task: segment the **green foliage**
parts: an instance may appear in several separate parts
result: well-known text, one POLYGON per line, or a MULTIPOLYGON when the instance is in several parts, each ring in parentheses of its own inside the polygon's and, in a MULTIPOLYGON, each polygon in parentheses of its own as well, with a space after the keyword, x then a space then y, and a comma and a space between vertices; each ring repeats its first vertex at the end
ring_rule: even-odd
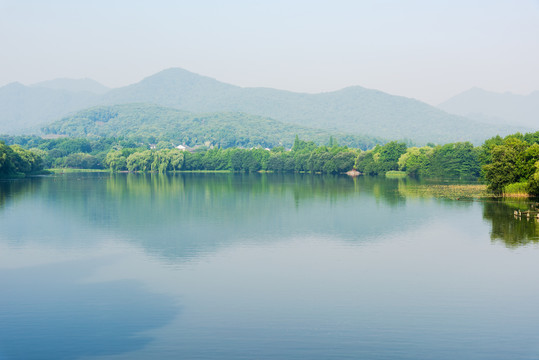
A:
POLYGON ((507 192, 512 192, 516 189, 520 192, 526 192, 532 195, 539 195, 539 175, 538 171, 539 153, 539 132, 523 134, 518 133, 508 136, 503 139, 497 137, 487 140, 481 148, 481 160, 483 164, 483 175, 487 182, 490 190, 497 194, 501 194, 507 192), (515 183, 522 184, 517 186, 515 183))
POLYGON ((118 150, 112 150, 106 155, 105 162, 111 171, 120 171, 124 170, 145 172, 150 171, 163 173, 169 171, 175 171, 183 168, 185 152, 175 149, 164 149, 155 151, 150 150, 132 151, 125 152, 118 150))
POLYGON ((463 179, 471 179, 479 177, 479 165, 478 152, 471 143, 453 143, 435 147, 432 153, 429 165, 424 171, 424 175, 429 177, 463 179))
POLYGON ((406 172, 402 171, 389 171, 387 172, 386 172, 385 176, 389 178, 402 178, 407 177, 407 176, 406 172))
POLYGON ((526 182, 519 182, 515 183, 509 184, 504 187, 503 192, 505 194, 527 194, 528 190, 528 183, 526 182))
POLYGON ((474 179, 479 177, 480 168, 479 161, 479 150, 470 143, 453 143, 432 147, 428 146, 420 148, 414 147, 410 148, 400 157, 398 162, 400 170, 406 172, 409 176, 416 177, 442 178, 461 179, 474 179))
POLYGON ((41 157, 44 168, 62 167, 81 168, 88 168, 88 167, 101 169, 110 166, 106 161, 107 154, 112 150, 119 150, 126 159, 131 153, 138 151, 145 150, 149 148, 131 139, 119 138, 69 138, 65 137, 48 139, 34 136, 3 136, 7 144, 17 144, 27 149, 29 148, 41 157), (84 156, 80 154, 86 154, 91 156, 84 156))
POLYGON ((424 175, 426 169, 429 167, 431 158, 434 151, 433 147, 427 146, 419 148, 415 147, 408 148, 406 153, 402 154, 398 161, 399 170, 404 171, 408 175, 414 177, 419 177, 420 175, 424 175))
POLYGON ((0 141, 0 177, 16 176, 37 173, 43 169, 43 160, 39 153, 23 149, 20 145, 7 145, 2 141, 0 141))
POLYGON ((355 164, 355 168, 359 171, 365 174, 374 175, 384 174, 389 171, 399 170, 399 159, 406 151, 406 144, 401 142, 393 141, 383 146, 376 146, 373 150, 361 153, 356 159, 355 164))
POLYGON ((539 196, 539 159, 534 165, 535 171, 528 181, 528 186, 527 190, 530 194, 535 196, 539 196))
POLYGON ((490 154, 490 163, 484 166, 485 178, 488 183, 489 190, 497 194, 503 193, 504 187, 509 184, 526 180, 524 175, 526 171, 525 167, 524 152, 529 144, 515 137, 509 137, 504 140, 503 144, 494 146, 490 154))
POLYGON ((292 147, 295 136, 299 135, 303 138, 322 144, 330 140, 333 146, 339 142, 346 145, 366 149, 384 142, 380 139, 372 137, 329 132, 329 131, 288 124, 268 118, 241 113, 220 113, 196 114, 154 105, 140 104, 121 105, 96 107, 79 112, 74 115, 53 123, 42 129, 47 134, 58 134, 82 138, 111 137, 131 139, 147 144, 157 144, 157 149, 170 148, 173 144, 183 144, 193 147, 198 145, 213 146, 224 148, 236 147, 247 148, 257 147, 270 148, 281 146, 292 147))
POLYGON ((111 171, 119 171, 123 170, 144 172, 148 171, 161 172, 181 170, 192 171, 211 170, 209 171, 227 170, 239 172, 254 172, 261 171, 284 172, 302 172, 307 171, 325 173, 342 173, 352 169, 354 162, 358 155, 358 150, 335 146, 331 148, 323 146, 318 147, 309 142, 304 142, 298 139, 296 150, 286 151, 282 146, 269 151, 261 148, 247 149, 231 148, 227 149, 204 149, 194 152, 171 149, 158 150, 136 149, 110 150, 106 156, 104 162, 111 171))
POLYGON ((103 168, 99 161, 96 157, 86 153, 73 153, 64 158, 63 164, 59 162, 58 165, 64 165, 61 167, 84 169, 96 169, 103 168))
POLYGON ((481 146, 479 152, 479 159, 481 166, 491 163, 492 159, 491 158, 492 150, 493 150, 495 146, 502 145, 504 140, 500 136, 496 136, 494 137, 486 140, 481 146))
POLYGON ((149 150, 140 152, 136 152, 132 154, 127 158, 126 163, 127 169, 130 171, 139 171, 143 172, 150 171, 152 167, 153 159, 152 152, 149 150))
MULTIPOLYGON (((243 172, 269 171, 284 172, 343 173, 354 168, 365 174, 377 175, 399 170, 410 176, 462 179, 474 179, 482 175, 487 182, 489 191, 498 194, 516 189, 515 182, 528 185, 518 185, 519 193, 524 188, 530 195, 539 195, 539 132, 530 134, 515 134, 504 138, 496 137, 488 140, 480 147, 476 148, 470 143, 452 143, 443 145, 407 148, 405 143, 393 141, 384 145, 378 145, 367 151, 340 146, 334 138, 329 138, 330 146, 319 146, 313 141, 305 141, 295 134, 290 151, 281 145, 268 149, 257 147, 249 149, 241 148, 222 148, 211 146, 200 146, 190 151, 181 151, 172 147, 174 141, 162 140, 150 149, 143 136, 136 138, 68 138, 44 139, 32 136, 3 137, 10 145, 0 142, 0 174, 4 176, 20 173, 30 173, 50 166, 77 168, 107 168, 113 171, 146 171, 161 172, 181 170, 196 171, 204 170, 215 171, 225 170, 243 172), (24 149, 21 145, 32 147, 31 151, 24 149)), ((149 140, 156 141, 157 137, 148 137, 149 140)), ((114 120, 110 115, 107 123, 114 120)))
POLYGON ((118 171, 122 170, 127 169, 127 156, 123 156, 125 155, 119 150, 112 150, 107 153, 105 160, 105 164, 109 167, 111 171, 118 171))
POLYGON ((530 144, 539 144, 539 131, 537 132, 531 133, 527 133, 523 135, 523 140, 530 144))

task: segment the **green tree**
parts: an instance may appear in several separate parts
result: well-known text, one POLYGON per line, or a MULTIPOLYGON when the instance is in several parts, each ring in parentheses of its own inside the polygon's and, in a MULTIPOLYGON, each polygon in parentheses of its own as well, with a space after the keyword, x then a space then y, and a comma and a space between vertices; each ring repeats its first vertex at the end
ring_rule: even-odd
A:
POLYGON ((105 158, 105 163, 109 168, 112 171, 118 171, 122 170, 127 169, 127 159, 120 150, 112 150, 107 153, 107 154, 105 158))
POLYGON ((398 162, 399 170, 405 171, 407 175, 414 177, 418 177, 422 175, 428 176, 428 171, 434 148, 427 146, 419 148, 415 147, 408 148, 406 153, 402 154, 398 162))
POLYGON ((527 189, 530 195, 537 196, 539 196, 539 161, 538 161, 534 163, 535 171, 528 181, 528 187, 527 189))
POLYGON ((68 155, 64 160, 64 166, 70 168, 90 169, 94 169, 101 168, 101 166, 98 161, 96 157, 86 153, 74 153, 68 155))
POLYGON ((496 194, 501 194, 506 185, 524 180, 522 176, 525 168, 523 154, 528 144, 514 136, 504 141, 504 145, 498 145, 493 148, 490 155, 491 162, 483 167, 485 178, 488 183, 488 188, 496 194))
POLYGON ((2 141, 0 141, 0 175, 5 176, 10 175, 14 173, 16 169, 13 163, 13 150, 7 145, 2 141))
POLYGON ((130 171, 140 171, 145 172, 151 170, 151 166, 153 161, 153 155, 151 151, 147 150, 148 151, 136 152, 130 155, 129 156, 126 161, 127 169, 130 171))

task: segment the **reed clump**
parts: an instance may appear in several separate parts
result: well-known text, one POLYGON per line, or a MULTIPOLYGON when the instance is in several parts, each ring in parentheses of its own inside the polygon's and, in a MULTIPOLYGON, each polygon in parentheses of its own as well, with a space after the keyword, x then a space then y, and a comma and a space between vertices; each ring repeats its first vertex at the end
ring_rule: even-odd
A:
POLYGON ((494 197, 494 194, 488 191, 486 185, 478 184, 460 184, 456 185, 406 185, 401 188, 400 186, 398 190, 406 196, 443 198, 457 200, 462 199, 476 199, 494 197))
POLYGON ((506 197, 511 197, 526 198, 530 196, 528 192, 528 186, 527 182, 520 182, 516 183, 513 183, 505 186, 503 192, 503 196, 506 197))

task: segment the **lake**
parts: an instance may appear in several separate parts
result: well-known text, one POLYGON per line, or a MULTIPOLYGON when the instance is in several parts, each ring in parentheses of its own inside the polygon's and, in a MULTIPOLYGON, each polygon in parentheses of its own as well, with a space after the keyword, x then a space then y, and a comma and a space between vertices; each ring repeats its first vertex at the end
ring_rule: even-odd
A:
POLYGON ((0 359, 535 359, 539 358, 539 228, 535 220, 515 219, 512 211, 529 204, 515 201, 437 199, 408 191, 415 183, 407 179, 310 175, 249 174, 119 174, 97 173, 62 175, 0 182, 0 359))

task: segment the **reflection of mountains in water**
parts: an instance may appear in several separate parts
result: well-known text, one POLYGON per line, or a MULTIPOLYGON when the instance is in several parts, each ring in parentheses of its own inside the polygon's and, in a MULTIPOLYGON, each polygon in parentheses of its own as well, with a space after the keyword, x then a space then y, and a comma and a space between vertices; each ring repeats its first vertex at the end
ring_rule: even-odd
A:
POLYGON ((422 214, 420 204, 407 204, 397 190, 398 180, 381 178, 361 177, 356 179, 345 176, 258 174, 183 174, 166 175, 147 174, 72 174, 23 182, 28 185, 26 196, 12 199, 13 217, 18 211, 30 220, 24 228, 14 221, 6 221, 4 236, 14 241, 32 241, 30 228, 39 228, 43 234, 50 234, 49 240, 53 243, 61 242, 63 246, 82 242, 95 243, 97 235, 113 236, 140 244, 148 251, 169 258, 188 258, 239 242, 260 243, 286 238, 310 236, 333 237, 354 242, 370 241, 374 238, 407 229, 427 220, 428 215, 422 214))
MULTIPOLYGON (((514 211, 522 205, 509 202, 500 201, 496 202, 484 202, 483 217, 492 222, 491 239, 494 241, 503 241, 508 248, 513 248, 534 243, 539 243, 539 224, 536 219, 523 217, 519 218, 514 216, 514 211)), ((527 207, 528 203, 523 205, 527 207)))

